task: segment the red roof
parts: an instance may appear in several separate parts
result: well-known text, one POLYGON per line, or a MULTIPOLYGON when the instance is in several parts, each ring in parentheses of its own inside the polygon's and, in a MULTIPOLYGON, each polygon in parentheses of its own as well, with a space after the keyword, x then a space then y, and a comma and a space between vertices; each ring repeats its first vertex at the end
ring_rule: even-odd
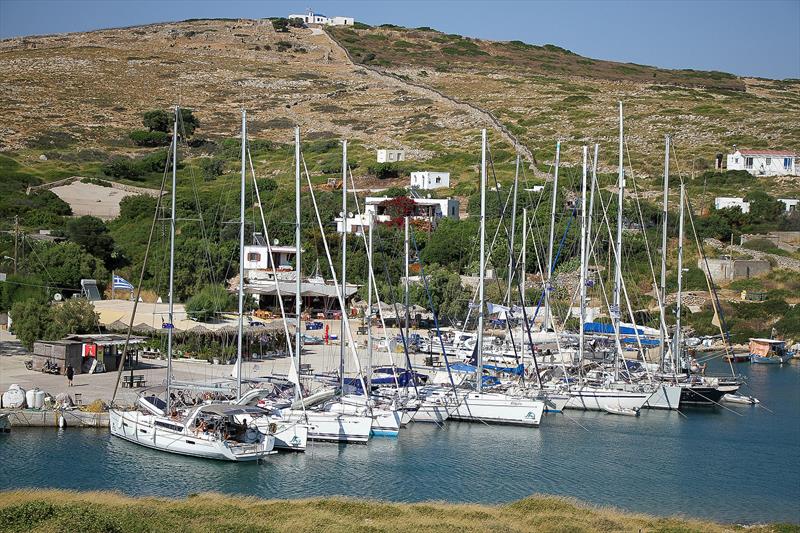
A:
POLYGON ((740 153, 745 156, 753 156, 757 155, 772 156, 786 156, 795 157, 798 155, 793 152, 777 150, 739 150, 740 153))

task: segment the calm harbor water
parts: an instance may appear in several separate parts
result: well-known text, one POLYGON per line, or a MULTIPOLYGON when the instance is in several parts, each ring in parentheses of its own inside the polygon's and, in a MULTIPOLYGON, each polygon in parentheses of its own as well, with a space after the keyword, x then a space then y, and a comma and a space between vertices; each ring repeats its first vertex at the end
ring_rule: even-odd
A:
POLYGON ((271 456, 265 464, 233 464, 186 458, 153 451, 110 437, 106 431, 18 429, 0 438, 0 489, 43 487, 88 490, 115 490, 134 495, 182 496, 205 491, 246 494, 267 498, 287 498, 342 495, 400 501, 441 500, 460 502, 507 502, 537 493, 572 496, 588 502, 655 514, 681 514, 729 522, 800 521, 800 363, 782 366, 739 364, 736 369, 749 377, 743 392, 759 397, 763 407, 729 405, 730 411, 722 408, 698 408, 682 412, 644 411, 638 419, 603 414, 568 411, 565 415, 548 416, 538 430, 451 422, 443 429, 428 425, 410 425, 397 439, 375 438, 367 446, 312 444, 307 454, 282 454, 271 456))

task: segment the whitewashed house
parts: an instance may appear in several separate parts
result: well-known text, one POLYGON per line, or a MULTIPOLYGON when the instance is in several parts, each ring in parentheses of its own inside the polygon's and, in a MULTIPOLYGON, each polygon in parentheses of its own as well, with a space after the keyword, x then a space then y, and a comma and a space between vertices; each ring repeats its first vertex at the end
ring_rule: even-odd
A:
MULTIPOLYGON (((438 221, 443 218, 459 219, 459 200, 454 198, 439 199, 427 198, 411 198, 415 205, 410 217, 412 219, 429 223, 431 228, 435 227, 438 221)), ((355 214, 346 219, 347 233, 361 233, 367 231, 369 223, 369 214, 372 213, 376 224, 388 222, 392 217, 387 212, 387 206, 383 205, 390 197, 385 196, 381 197, 366 197, 365 202, 365 208, 361 215, 355 214)), ((337 231, 342 233, 342 217, 336 217, 337 231)))
POLYGON ((292 14, 287 17, 288 19, 297 18, 302 19, 305 24, 315 24, 333 26, 352 26, 354 23, 354 18, 350 17, 343 17, 339 16, 333 17, 328 17, 319 13, 315 13, 311 10, 309 10, 303 14, 292 14))
POLYGON ((784 204, 785 208, 785 212, 789 213, 790 212, 800 210, 800 199, 793 199, 779 198, 778 201, 784 204))
POLYGON ((750 202, 744 201, 744 198, 738 197, 715 197, 715 209, 720 210, 720 209, 733 208, 739 209, 743 213, 749 213, 750 209, 750 202))
POLYGON ((794 152, 778 150, 737 150, 733 153, 727 155, 727 170, 745 170, 755 176, 771 176, 800 175, 800 165, 798 165, 798 155, 794 152))
POLYGON ((441 188, 449 188, 450 176, 449 172, 418 171, 420 172, 411 172, 411 180, 410 184, 411 188, 426 190, 441 188))
POLYGON ((401 161, 405 161, 405 151, 397 149, 377 149, 377 163, 389 163, 401 161))

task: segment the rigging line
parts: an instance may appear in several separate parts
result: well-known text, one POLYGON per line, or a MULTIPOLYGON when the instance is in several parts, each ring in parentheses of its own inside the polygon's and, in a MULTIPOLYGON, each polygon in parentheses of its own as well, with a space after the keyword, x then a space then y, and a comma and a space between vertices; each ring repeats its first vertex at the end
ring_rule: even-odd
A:
MULTIPOLYGON (((654 264, 652 259, 653 255, 651 251, 643 218, 639 196, 638 187, 636 181, 629 149, 626 138, 624 142, 627 154, 629 170, 634 191, 634 196, 640 221, 642 234, 644 239, 645 247, 649 265, 652 276, 654 290, 659 305, 659 309, 663 309, 662 305, 660 292, 656 278, 654 264)), ((661 254, 666 254, 667 250, 663 250, 661 254)))
MULTIPOLYGON (((355 346, 355 342, 351 331, 350 322, 345 315, 346 307, 343 295, 345 290, 338 290, 339 285, 326 237, 324 232, 324 228, 314 192, 311 180, 304 157, 300 155, 309 187, 310 195, 321 234, 323 243, 337 296, 344 317, 346 339, 341 339, 340 342, 347 342, 350 346, 351 350, 351 354, 355 362, 358 376, 363 391, 367 394, 367 389, 364 380, 363 373, 355 346)), ((343 230, 347 226, 343 223, 343 230)))
MULTIPOLYGON (((205 244, 204 250, 209 267, 209 275, 211 283, 216 285, 217 281, 214 272, 213 264, 211 256, 209 239, 207 237, 199 195, 194 172, 194 167, 190 165, 189 170, 192 190, 198 214, 202 240, 205 244)), ((188 153, 189 147, 185 128, 185 124, 183 120, 182 113, 179 113, 178 122, 181 129, 183 141, 188 153)))
POLYGON ((419 250, 414 233, 415 232, 411 232, 411 237, 418 259, 420 267, 420 273, 425 289, 429 306, 433 314, 434 324, 437 334, 447 370, 449 380, 453 389, 454 394, 456 394, 456 387, 453 378, 444 342, 439 325, 438 313, 433 304, 431 293, 427 279, 419 250))
MULTIPOLYGON (((705 275, 707 287, 712 297, 712 303, 720 319, 718 325, 726 352, 733 356, 733 348, 731 344, 729 329, 726 322, 724 312, 721 305, 715 284, 711 278, 708 260, 696 229, 690 201, 687 194, 685 200, 689 216, 689 219, 698 252, 703 260, 706 270, 705 275)), ((673 142, 672 146, 675 162, 678 169, 678 174, 682 185, 684 182, 683 175, 680 168, 679 158, 673 142)), ((733 357, 728 360, 732 375, 736 375, 733 365, 733 357)))
MULTIPOLYGON (((386 350, 388 357, 393 368, 397 366, 390 348, 390 340, 383 315, 379 313, 382 327, 384 331, 386 350)), ((352 170, 348 165, 348 170, 358 219, 363 221, 353 175, 352 170)), ((381 300, 376 279, 373 270, 369 269, 368 275, 371 279, 374 293, 376 297, 376 302, 380 311, 381 307, 381 300)), ((363 222, 361 234, 369 262, 374 262, 374 249, 371 253, 368 245, 366 235, 363 231, 363 222)), ((393 375, 396 387, 400 388, 396 372, 393 375)), ((371 326, 372 308, 369 311, 370 328, 371 326)), ((365 201, 365 211, 366 209, 366 199, 365 201)))
MULTIPOLYGON (((399 327, 399 331, 408 368, 411 373, 412 382, 416 395, 419 396, 415 374, 412 369, 412 365, 408 349, 408 340, 404 332, 405 328, 399 327)), ((388 266, 388 262, 386 258, 387 253, 383 253, 383 263, 388 287, 393 287, 390 276, 388 266)), ((396 319, 399 326, 400 316, 397 304, 397 296, 394 290, 393 291, 392 297, 393 301, 392 306, 394 310, 396 319)), ((383 249, 383 241, 378 231, 377 238, 378 244, 381 249, 383 249)))
MULTIPOLYGON (((130 322, 128 326, 126 337, 122 352, 123 362, 118 366, 116 379, 114 383, 114 387, 110 404, 113 406, 118 389, 119 383, 124 365, 124 358, 126 358, 130 341, 137 308, 141 295, 143 280, 146 268, 147 261, 159 213, 159 209, 166 184, 166 180, 167 172, 165 171, 154 212, 144 256, 142 262, 136 296, 134 302, 130 322)), ((168 167, 170 158, 168 158, 166 166, 168 167)), ((177 140, 172 141, 177 143, 177 140)))
MULTIPOLYGON (((300 383, 299 370, 295 366, 292 337, 290 333, 282 296, 280 291, 279 282, 272 252, 269 235, 261 203, 261 199, 257 184, 254 168, 250 151, 248 145, 247 150, 248 160, 254 185, 256 200, 258 206, 268 252, 269 262, 275 282, 276 295, 279 303, 280 312, 290 360, 290 373, 297 377, 297 392, 300 400, 303 399, 302 387, 300 383)), ((307 415, 305 407, 305 402, 301 400, 301 406, 307 422, 307 415)), ((295 252, 299 256, 302 248, 298 242, 298 248, 295 252)), ((240 257, 244 259, 243 251, 240 257)), ((295 296, 302 298, 301 294, 295 296)))
MULTIPOLYGON (((521 279, 518 278, 518 288, 522 310, 523 320, 523 329, 527 332, 528 342, 531 348, 532 354, 534 350, 534 345, 531 333, 531 325, 528 321, 527 316, 527 312, 525 306, 525 301, 524 286, 521 279)), ((487 152, 491 170, 499 195, 499 187, 493 163, 493 158, 487 142, 487 152)), ((537 360, 534 354, 532 360, 534 364, 537 380, 540 390, 543 386, 537 360)), ((505 225, 506 238, 509 250, 513 250, 513 244, 509 233, 505 225)), ((516 271, 516 265, 513 261, 513 253, 512 256, 512 268, 516 271)), ((515 356, 517 364, 519 364, 519 359, 516 354, 516 347, 515 350, 515 356)), ((524 385, 524 371, 521 378, 524 385)), ((483 351, 483 345, 478 348, 483 351)), ((512 334, 511 342, 514 343, 512 334)), ((480 302, 481 307, 484 302, 480 302)))

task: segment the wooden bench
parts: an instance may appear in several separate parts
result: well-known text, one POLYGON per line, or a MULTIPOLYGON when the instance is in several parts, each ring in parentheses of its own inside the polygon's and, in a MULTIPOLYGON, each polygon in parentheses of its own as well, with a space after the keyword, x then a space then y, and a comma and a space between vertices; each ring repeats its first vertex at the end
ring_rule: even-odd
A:
POLYGON ((146 386, 146 380, 144 375, 123 375, 122 384, 123 388, 137 388, 146 386))
POLYGON ((442 366, 442 363, 440 357, 436 355, 431 355, 433 356, 426 356, 425 359, 425 365, 428 366, 435 367, 442 366))

